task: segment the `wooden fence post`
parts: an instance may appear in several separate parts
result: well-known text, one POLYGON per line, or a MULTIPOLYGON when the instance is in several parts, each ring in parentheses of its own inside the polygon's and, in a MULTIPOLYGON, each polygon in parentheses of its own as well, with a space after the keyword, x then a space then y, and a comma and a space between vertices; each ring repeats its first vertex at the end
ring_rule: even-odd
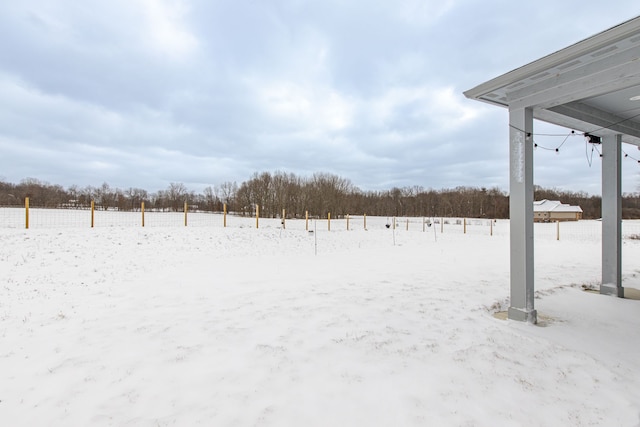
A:
POLYGON ((187 201, 185 201, 184 204, 184 225, 186 228, 187 224, 187 216, 188 208, 187 201))
POLYGON ((29 229, 29 197, 25 197, 25 228, 28 229, 29 229))
POLYGON ((367 226, 366 222, 367 218, 366 212, 364 215, 364 230, 367 230, 367 226))
POLYGON ((259 228, 259 212, 260 208, 258 204, 256 204, 256 228, 259 228))
POLYGON ((91 202, 91 228, 95 228, 94 227, 95 202, 93 199, 91 202))
POLYGON ((560 220, 556 221, 557 227, 557 239, 559 242, 560 238, 560 221, 558 221, 560 220))
POLYGON ((145 201, 141 202, 141 223, 143 228, 145 225, 145 204, 144 202, 145 201))
POLYGON ((329 211, 328 216, 328 231, 332 230, 331 229, 331 215, 329 211))

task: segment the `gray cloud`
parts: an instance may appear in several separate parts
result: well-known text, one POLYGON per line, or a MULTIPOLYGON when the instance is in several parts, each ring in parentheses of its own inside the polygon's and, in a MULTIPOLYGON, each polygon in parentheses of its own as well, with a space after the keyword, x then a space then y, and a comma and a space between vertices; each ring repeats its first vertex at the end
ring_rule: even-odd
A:
MULTIPOLYGON (((280 170, 306 176, 318 171, 340 174, 364 190, 419 185, 428 188, 478 186, 508 188, 507 112, 464 99, 462 91, 634 16, 638 5, 626 0, 603 9, 573 0, 561 3, 545 1, 528 4, 504 1, 406 1, 400 2, 332 1, 308 3, 297 0, 266 1, 136 1, 88 2, 24 0, 0 5, 0 177, 14 182, 30 176, 61 185, 100 185, 103 181, 118 187, 141 187, 154 191, 180 181, 195 190, 222 182, 247 180, 254 172, 280 170)), ((589 166, 583 141, 573 137, 559 154, 536 150, 536 184, 599 193, 599 158, 589 166)), ((639 165, 629 160, 624 163, 623 190, 636 191, 639 165)), ((559 144, 562 139, 552 138, 545 145, 559 144)))

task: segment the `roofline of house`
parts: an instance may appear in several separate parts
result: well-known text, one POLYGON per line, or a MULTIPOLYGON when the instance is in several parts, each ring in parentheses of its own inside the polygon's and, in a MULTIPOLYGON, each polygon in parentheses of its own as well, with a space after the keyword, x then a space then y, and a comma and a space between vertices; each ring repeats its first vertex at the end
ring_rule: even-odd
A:
POLYGON ((640 31, 640 15, 576 43, 502 75, 490 80, 464 92, 464 94, 467 98, 476 99, 502 106, 506 106, 504 103, 485 99, 479 99, 483 95, 489 93, 535 75, 548 69, 573 60, 584 55, 597 51, 602 48, 625 38, 640 31))

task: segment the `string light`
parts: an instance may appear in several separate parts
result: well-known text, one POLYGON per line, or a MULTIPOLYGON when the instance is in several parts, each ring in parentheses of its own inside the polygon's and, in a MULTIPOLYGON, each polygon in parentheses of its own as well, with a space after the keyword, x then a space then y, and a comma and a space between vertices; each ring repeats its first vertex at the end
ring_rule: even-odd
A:
POLYGON ((628 158, 633 160, 640 164, 640 159, 637 159, 632 156, 631 156, 623 150, 622 151, 623 153, 625 158, 628 158))
MULTIPOLYGON (((583 136, 585 139, 585 154, 589 167, 591 167, 594 153, 596 151, 601 159, 603 156, 598 147, 601 143, 601 137, 595 136, 588 132, 582 133, 576 133, 574 129, 568 134, 556 134, 536 133, 526 132, 513 125, 508 125, 512 128, 517 131, 524 133, 528 139, 535 136, 556 137, 564 137, 563 141, 556 147, 552 147, 544 146, 538 143, 533 138, 534 149, 540 149, 548 151, 553 151, 559 155, 560 149, 571 136, 583 136), (589 144, 591 144, 591 152, 588 151, 589 144)), ((620 121, 611 125, 597 129, 594 132, 607 129, 616 125, 640 116, 639 114, 632 117, 620 121)), ((624 157, 634 160, 636 163, 640 164, 640 159, 635 158, 622 150, 624 157)))
MULTIPOLYGON (((544 150, 551 151, 555 151, 557 155, 558 153, 559 155, 560 148, 563 146, 570 136, 575 136, 576 134, 574 130, 572 130, 570 134, 566 135, 554 135, 557 136, 565 136, 565 137, 561 144, 555 148, 551 148, 540 145, 534 141, 534 148, 538 148, 538 147, 544 150)), ((544 136, 552 136, 549 134, 537 134, 535 135, 544 136)))

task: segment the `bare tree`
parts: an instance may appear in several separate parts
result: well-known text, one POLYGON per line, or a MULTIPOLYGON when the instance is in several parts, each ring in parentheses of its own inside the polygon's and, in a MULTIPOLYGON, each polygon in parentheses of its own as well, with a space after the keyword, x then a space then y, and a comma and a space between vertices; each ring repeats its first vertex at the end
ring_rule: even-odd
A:
MULTIPOLYGON (((227 203, 229 210, 245 214, 254 213, 256 204, 263 209, 263 216, 278 216, 284 208, 289 216, 302 216, 306 210, 312 215, 324 216, 329 212, 335 217, 346 214, 363 214, 385 216, 434 216, 496 218, 509 218, 509 195, 498 188, 479 188, 459 186, 453 189, 427 190, 420 186, 394 188, 384 191, 361 191, 348 180, 333 174, 316 173, 309 178, 299 177, 291 173, 277 172, 253 173, 250 179, 238 185, 234 182, 225 182, 216 187, 210 186, 205 188, 202 194, 195 194, 180 183, 171 183, 167 189, 150 195, 144 189, 132 188, 122 190, 110 187, 106 182, 97 188, 88 186, 81 189, 74 185, 65 190, 60 185, 52 185, 34 178, 26 178, 17 185, 0 181, 0 204, 12 206, 24 204, 24 197, 30 197, 31 207, 87 207, 93 199, 103 209, 116 207, 121 210, 139 209, 141 201, 148 202, 148 209, 180 211, 185 201, 202 209, 221 210, 221 203, 227 203)), ((599 218, 601 214, 601 198, 584 193, 545 188, 535 186, 534 193, 536 200, 547 199, 582 206, 584 219, 599 218)), ((623 218, 636 218, 640 216, 640 197, 638 192, 622 196, 623 218)))
POLYGON ((170 209, 174 211, 179 211, 183 209, 183 206, 187 198, 187 189, 185 185, 181 183, 170 183, 170 184, 165 193, 170 209))
POLYGON ((217 195, 221 202, 227 204, 229 210, 236 210, 235 201, 236 195, 238 191, 238 186, 236 182, 224 182, 217 187, 218 194, 217 195))
POLYGON ((214 211, 218 210, 219 200, 214 189, 210 185, 203 190, 202 200, 205 205, 200 208, 209 211, 214 211))
POLYGON ((108 210, 116 205, 116 194, 115 190, 112 190, 108 183, 104 182, 99 188, 95 189, 95 193, 94 195, 96 204, 104 210, 108 210))

